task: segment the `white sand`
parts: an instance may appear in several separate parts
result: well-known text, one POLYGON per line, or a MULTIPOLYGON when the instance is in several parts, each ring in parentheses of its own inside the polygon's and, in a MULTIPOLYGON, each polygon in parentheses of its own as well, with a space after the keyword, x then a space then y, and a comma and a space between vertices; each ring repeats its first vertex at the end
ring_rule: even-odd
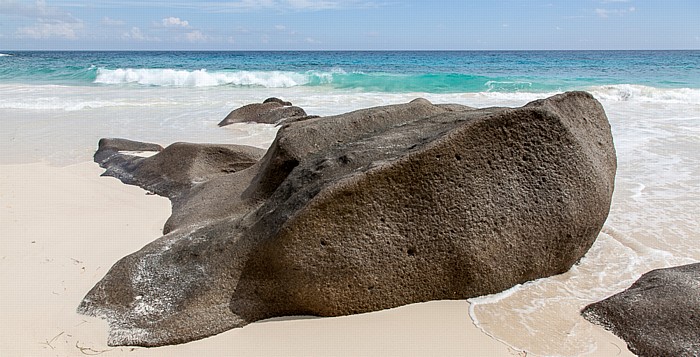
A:
MULTIPOLYGON (((60 168, 39 164, 0 166, 0 320, 0 356, 82 356, 86 355, 181 356, 205 355, 210 356, 408 356, 516 356, 533 355, 517 351, 481 332, 470 320, 467 301, 441 301, 411 305, 374 313, 334 318, 280 318, 256 323, 202 340, 182 345, 148 349, 127 347, 113 348, 106 346, 107 328, 105 321, 76 314, 75 310, 84 295, 104 275, 114 262, 160 236, 162 226, 170 212, 169 202, 164 198, 146 195, 140 188, 121 184, 117 179, 98 177, 102 170, 92 162, 60 168)), ((599 328, 593 328, 591 334, 598 348, 594 356, 632 355, 621 340, 599 328)))

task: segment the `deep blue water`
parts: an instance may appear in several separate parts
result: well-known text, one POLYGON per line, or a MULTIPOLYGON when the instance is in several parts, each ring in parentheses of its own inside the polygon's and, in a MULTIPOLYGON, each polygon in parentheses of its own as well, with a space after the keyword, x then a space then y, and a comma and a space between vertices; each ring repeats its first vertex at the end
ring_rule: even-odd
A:
POLYGON ((640 85, 658 88, 700 88, 700 51, 460 51, 318 52, 2 52, 5 56, 0 56, 0 83, 52 84, 69 85, 194 86, 254 86, 269 87, 324 86, 334 89, 376 92, 418 92, 441 93, 470 92, 546 92, 588 88, 592 86, 624 84, 640 85))

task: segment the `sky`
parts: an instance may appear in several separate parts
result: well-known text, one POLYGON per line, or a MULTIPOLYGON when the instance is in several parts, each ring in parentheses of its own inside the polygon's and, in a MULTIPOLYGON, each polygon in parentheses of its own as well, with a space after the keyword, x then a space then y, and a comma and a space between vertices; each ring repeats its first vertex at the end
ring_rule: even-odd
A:
POLYGON ((247 0, 225 1, 163 0, 152 1, 121 0, 0 0, 0 50, 548 50, 613 49, 700 49, 700 0, 342 0, 247 0))

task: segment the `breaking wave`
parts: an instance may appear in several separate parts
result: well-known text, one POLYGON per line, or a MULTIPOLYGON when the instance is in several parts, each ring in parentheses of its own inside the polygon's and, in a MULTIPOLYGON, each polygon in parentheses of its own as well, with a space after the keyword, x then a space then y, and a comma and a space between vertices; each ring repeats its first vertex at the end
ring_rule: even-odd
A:
POLYGON ((136 84, 154 86, 173 86, 206 87, 226 85, 245 86, 258 86, 272 88, 282 88, 298 86, 308 83, 308 76, 299 73, 278 71, 262 72, 250 71, 228 72, 209 72, 205 69, 191 71, 170 69, 120 69, 112 70, 99 68, 94 82, 101 84, 136 84))
POLYGON ((418 73, 412 74, 348 72, 338 68, 325 71, 312 70, 304 72, 280 71, 209 71, 205 69, 195 70, 167 69, 143 69, 125 68, 113 69, 97 68, 93 83, 107 85, 132 84, 155 86, 205 87, 222 86, 254 86, 268 88, 285 88, 301 86, 326 86, 335 89, 355 90, 365 92, 413 92, 448 93, 494 91, 541 91, 556 90, 556 87, 538 85, 534 82, 455 73, 418 73))
POLYGON ((587 90, 600 100, 611 101, 630 101, 656 103, 667 103, 671 104, 675 103, 684 104, 700 104, 700 89, 682 88, 658 88, 641 85, 625 84, 611 85, 592 87, 587 90))
POLYGON ((208 87, 223 86, 279 88, 326 86, 334 89, 366 92, 410 93, 414 92, 431 93, 478 93, 509 96, 550 94, 571 90, 587 90, 599 99, 609 101, 630 101, 672 103, 700 103, 700 89, 682 88, 661 88, 632 84, 614 84, 598 86, 592 86, 584 81, 563 85, 551 82, 543 83, 533 78, 503 78, 451 73, 424 73, 410 74, 346 72, 341 69, 299 72, 285 71, 224 71, 161 69, 111 69, 97 68, 94 78, 94 83, 104 85, 132 85, 180 87, 208 87))

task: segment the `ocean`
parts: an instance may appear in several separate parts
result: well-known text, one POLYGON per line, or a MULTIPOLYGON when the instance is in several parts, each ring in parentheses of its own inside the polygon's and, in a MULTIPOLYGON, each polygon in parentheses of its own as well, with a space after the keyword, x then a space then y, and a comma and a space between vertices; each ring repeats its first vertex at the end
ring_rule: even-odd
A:
POLYGON ((517 349, 545 355, 580 355, 596 348, 586 335, 592 326, 577 316, 581 307, 627 288, 639 275, 652 269, 700 261, 700 81, 700 51, 586 51, 380 52, 13 52, 0 50, 0 165, 39 162, 62 166, 90 160, 100 137, 123 137, 166 145, 178 141, 234 143, 265 147, 273 141, 277 128, 268 124, 236 124, 220 129, 216 124, 235 108, 274 96, 294 103, 314 115, 332 115, 366 107, 406 102, 420 96, 434 103, 457 103, 475 107, 516 106, 569 90, 588 90, 603 104, 611 124, 618 157, 618 169, 611 213, 596 243, 580 263, 563 275, 526 283, 499 294, 471 299, 470 317, 483 331, 517 349))

